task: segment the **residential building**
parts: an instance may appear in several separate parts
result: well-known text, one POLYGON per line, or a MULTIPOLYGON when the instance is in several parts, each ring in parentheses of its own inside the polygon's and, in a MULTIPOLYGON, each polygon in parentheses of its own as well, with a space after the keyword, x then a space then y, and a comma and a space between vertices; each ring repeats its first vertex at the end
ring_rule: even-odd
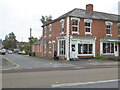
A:
POLYGON ((94 57, 103 55, 104 56, 120 56, 120 23, 118 20, 118 15, 100 12, 94 11, 94 7, 92 4, 88 4, 87 6, 86 4, 86 10, 76 8, 68 12, 54 20, 43 25, 42 47, 42 56, 53 57, 54 51, 56 50, 59 57, 59 58, 69 60, 73 58, 83 58, 94 57))
POLYGON ((35 56, 43 56, 42 53, 42 37, 41 39, 35 42, 32 46, 32 52, 36 53, 35 54, 35 56))

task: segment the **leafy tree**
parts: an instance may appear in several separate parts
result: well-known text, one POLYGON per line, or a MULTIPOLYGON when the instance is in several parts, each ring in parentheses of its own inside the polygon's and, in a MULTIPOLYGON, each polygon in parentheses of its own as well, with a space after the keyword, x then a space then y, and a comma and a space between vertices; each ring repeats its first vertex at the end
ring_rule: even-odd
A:
POLYGON ((34 37, 30 37, 32 38, 28 38, 29 40, 30 45, 31 44, 35 43, 38 39, 39 38, 34 37))
POLYGON ((3 40, 3 42, 4 48, 8 49, 12 49, 16 48, 16 42, 17 42, 15 34, 12 32, 10 33, 9 34, 5 36, 5 40, 3 40))
POLYGON ((50 15, 48 16, 41 16, 41 17, 40 21, 44 24, 48 23, 49 20, 52 20, 52 16, 50 15))

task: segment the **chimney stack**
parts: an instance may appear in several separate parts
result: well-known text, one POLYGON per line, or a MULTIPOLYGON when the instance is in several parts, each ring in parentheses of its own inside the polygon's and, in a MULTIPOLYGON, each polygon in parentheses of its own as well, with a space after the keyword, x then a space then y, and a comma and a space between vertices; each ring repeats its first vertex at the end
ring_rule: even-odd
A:
POLYGON ((86 11, 90 13, 94 12, 93 11, 93 4, 87 4, 86 7, 86 11))

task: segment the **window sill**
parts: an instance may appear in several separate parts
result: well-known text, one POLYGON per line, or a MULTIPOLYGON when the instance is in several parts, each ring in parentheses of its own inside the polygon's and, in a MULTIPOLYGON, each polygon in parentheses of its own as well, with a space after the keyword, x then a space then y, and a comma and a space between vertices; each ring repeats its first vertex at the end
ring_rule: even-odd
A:
POLYGON ((65 32, 61 32, 60 35, 63 35, 64 33, 65 32))
POLYGON ((112 34, 106 34, 106 36, 112 36, 112 34))
POLYGON ((95 56, 92 54, 78 54, 78 56, 95 56))
POLYGON ((103 55, 114 55, 114 53, 103 53, 103 55))
POLYGON ((72 34, 81 34, 78 32, 72 32, 72 34))
POLYGON ((85 35, 92 35, 91 31, 90 33, 88 33, 90 32, 85 32, 85 35))

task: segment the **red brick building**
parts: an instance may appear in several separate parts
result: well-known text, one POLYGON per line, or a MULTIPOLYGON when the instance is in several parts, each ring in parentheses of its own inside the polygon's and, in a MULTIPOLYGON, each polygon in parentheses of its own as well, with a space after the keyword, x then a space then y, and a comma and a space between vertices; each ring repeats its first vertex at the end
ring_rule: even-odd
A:
POLYGON ((87 6, 86 4, 86 10, 76 8, 72 10, 52 21, 48 23, 43 25, 43 37, 41 42, 42 44, 42 54, 38 55, 41 56, 43 56, 52 57, 54 53, 55 49, 57 52, 57 54, 60 58, 69 60, 72 58, 73 58, 94 57, 102 55, 105 56, 120 56, 120 24, 118 21, 118 15, 99 12, 93 11, 93 6, 92 4, 88 4, 87 6))

